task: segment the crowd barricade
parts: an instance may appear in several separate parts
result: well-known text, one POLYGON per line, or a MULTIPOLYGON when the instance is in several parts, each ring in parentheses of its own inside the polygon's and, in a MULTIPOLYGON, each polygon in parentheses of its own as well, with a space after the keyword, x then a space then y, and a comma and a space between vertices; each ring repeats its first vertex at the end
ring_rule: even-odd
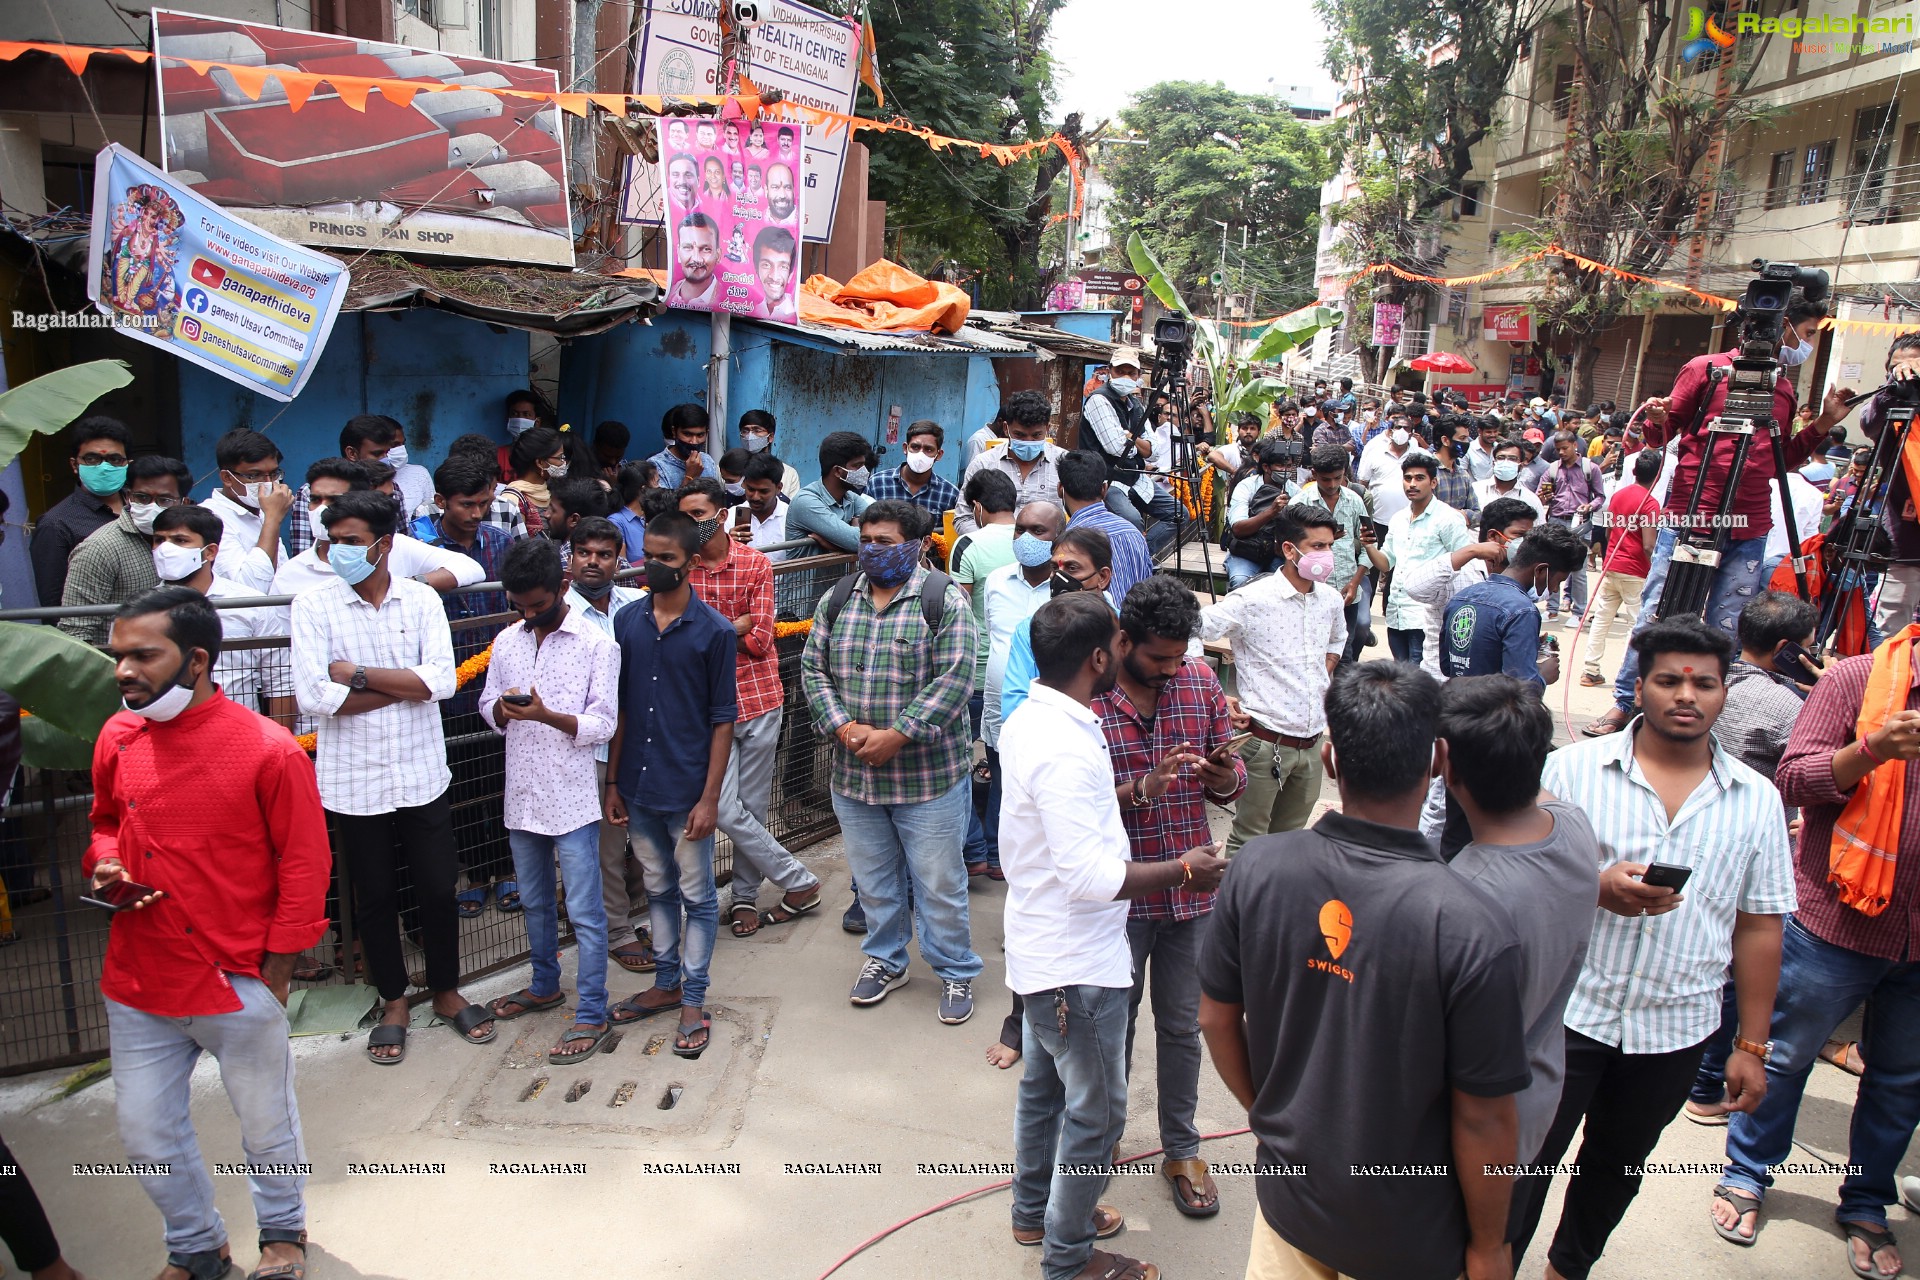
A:
MULTIPOLYGON (((99 984, 111 917, 79 901, 87 886, 79 867, 90 837, 91 781, 88 772, 22 768, 0 821, 0 892, 11 891, 13 943, 0 947, 0 1077, 97 1060, 109 1052, 106 1015, 99 984)), ((816 601, 853 565, 850 555, 823 555, 774 565, 779 622, 777 645, 786 700, 767 826, 788 848, 804 847, 838 832, 828 790, 830 757, 813 727, 801 689, 800 658, 816 601)), ((451 774, 452 817, 463 869, 474 879, 510 878, 512 863, 501 815, 503 756, 501 736, 481 723, 475 707, 485 676, 475 673, 442 708, 451 774)), ((233 642, 225 647, 216 680, 255 689, 241 698, 298 734, 312 731, 292 705, 288 640, 283 636, 233 642)), ((491 896, 478 917, 460 919, 462 980, 471 980, 526 961, 529 952, 522 914, 500 912, 491 896)), ((518 620, 495 582, 448 592, 456 658, 470 671, 500 629, 518 620)), ((324 978, 297 986, 347 982, 356 967, 348 866, 337 855, 327 905, 330 933, 307 957, 327 969, 324 978)), ((417 987, 425 964, 415 938, 413 892, 403 866, 400 891, 406 956, 417 987)), ((83 610, 31 609, 0 612, 0 620, 52 623, 69 614, 112 612, 110 606, 83 610)), ((716 879, 731 878, 732 846, 722 834, 716 838, 716 879)), ((256 603, 219 601, 217 607, 285 607, 290 597, 261 597, 256 603)), ((572 940, 563 905, 561 911, 562 944, 572 940)))

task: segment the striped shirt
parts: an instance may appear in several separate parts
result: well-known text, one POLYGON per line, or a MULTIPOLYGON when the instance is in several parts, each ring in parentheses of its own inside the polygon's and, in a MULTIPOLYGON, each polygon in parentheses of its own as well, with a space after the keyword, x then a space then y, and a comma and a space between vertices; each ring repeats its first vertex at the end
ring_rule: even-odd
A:
POLYGON ((1720 1023, 1722 989, 1729 969, 1736 913, 1783 915, 1796 909, 1796 893, 1780 799, 1771 782, 1739 762, 1714 740, 1710 769, 1670 823, 1664 805, 1631 750, 1642 721, 1638 717, 1621 733, 1560 748, 1548 757, 1542 779, 1544 789, 1584 810, 1598 838, 1600 869, 1619 861, 1672 863, 1693 868, 1680 908, 1659 916, 1625 917, 1597 909, 1587 956, 1565 1015, 1566 1027, 1631 1054, 1656 1054, 1688 1048, 1706 1039, 1720 1023))

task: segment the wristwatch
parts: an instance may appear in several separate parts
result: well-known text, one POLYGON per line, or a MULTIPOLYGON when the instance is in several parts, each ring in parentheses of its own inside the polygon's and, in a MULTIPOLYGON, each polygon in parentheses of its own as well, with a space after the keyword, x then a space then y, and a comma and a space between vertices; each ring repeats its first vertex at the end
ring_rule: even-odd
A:
POLYGON ((365 667, 356 665, 348 683, 351 690, 364 691, 368 686, 368 679, 365 667))
POLYGON ((1740 1037, 1736 1035, 1733 1041, 1733 1049, 1747 1052, 1757 1057, 1764 1063, 1768 1063, 1774 1050, 1774 1042, 1770 1040, 1764 1043, 1757 1043, 1740 1037))

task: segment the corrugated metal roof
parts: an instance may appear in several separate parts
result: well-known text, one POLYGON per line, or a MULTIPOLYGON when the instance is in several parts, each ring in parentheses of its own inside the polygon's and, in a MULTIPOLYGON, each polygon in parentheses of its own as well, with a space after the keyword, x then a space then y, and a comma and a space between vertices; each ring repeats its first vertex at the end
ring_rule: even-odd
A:
POLYGON ((965 355, 985 355, 997 357, 1034 357, 1041 354, 1033 344, 969 323, 956 335, 941 335, 916 331, 875 331, 803 321, 792 323, 755 319, 746 322, 798 342, 877 353, 905 353, 965 355))
POLYGON ((969 313, 968 328, 987 328, 999 336, 1032 344, 1052 354, 1105 364, 1116 344, 1068 332, 1054 327, 1032 323, 1018 313, 976 310, 969 313))

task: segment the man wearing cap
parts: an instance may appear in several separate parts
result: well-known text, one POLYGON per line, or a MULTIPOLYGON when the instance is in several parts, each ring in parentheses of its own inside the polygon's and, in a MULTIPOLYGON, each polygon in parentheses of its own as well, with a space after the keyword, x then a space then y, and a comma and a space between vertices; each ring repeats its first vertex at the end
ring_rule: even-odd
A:
POLYGON ((1080 446, 1098 454, 1107 462, 1110 484, 1105 502, 1108 508, 1137 527, 1145 527, 1144 509, 1154 496, 1152 481, 1146 474, 1146 464, 1152 454, 1153 443, 1141 379, 1141 356, 1135 348, 1117 347, 1113 349, 1107 381, 1083 402, 1084 425, 1080 446))

